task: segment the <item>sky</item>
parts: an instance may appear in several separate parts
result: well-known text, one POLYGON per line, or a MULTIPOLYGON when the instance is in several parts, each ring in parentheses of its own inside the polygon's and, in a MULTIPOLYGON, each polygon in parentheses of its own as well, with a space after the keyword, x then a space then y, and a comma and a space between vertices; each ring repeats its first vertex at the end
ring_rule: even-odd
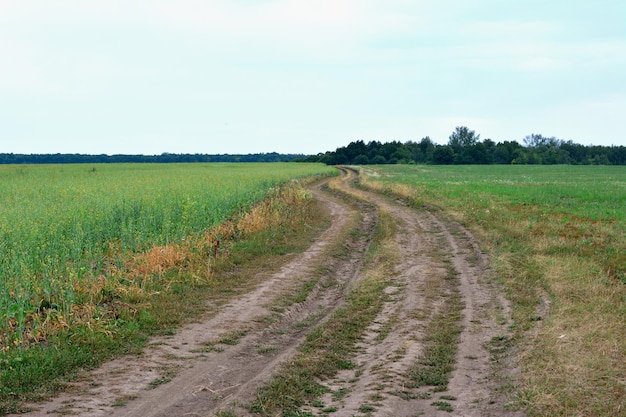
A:
POLYGON ((332 151, 353 141, 418 141, 427 135, 436 143, 445 144, 456 126, 467 126, 483 139, 519 141, 533 133, 589 145, 626 145, 626 0, 613 0, 119 0, 0 0, 0 153, 162 154, 173 153, 241 154, 271 152, 309 154, 332 151))

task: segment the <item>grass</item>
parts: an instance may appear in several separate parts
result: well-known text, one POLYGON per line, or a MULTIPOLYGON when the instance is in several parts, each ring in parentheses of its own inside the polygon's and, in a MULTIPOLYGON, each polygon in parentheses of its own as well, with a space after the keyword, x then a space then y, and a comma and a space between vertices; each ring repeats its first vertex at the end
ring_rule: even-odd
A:
POLYGON ((217 343, 233 346, 239 344, 240 340, 248 333, 244 330, 234 330, 229 332, 228 332, 220 337, 217 341, 217 343))
POLYGON ((127 405, 127 403, 137 398, 137 396, 135 395, 125 395, 116 399, 113 403, 113 407, 123 407, 127 405))
MULTIPOLYGON (((312 219, 326 219, 320 207, 294 183, 271 191, 264 200, 242 213, 205 231, 203 236, 218 233, 222 240, 219 254, 207 257, 206 246, 189 246, 181 262, 135 279, 123 276, 127 289, 138 288, 136 293, 122 293, 120 287, 114 287, 104 302, 95 305, 74 307, 72 313, 76 320, 47 335, 45 342, 13 346, 0 350, 0 415, 21 410, 24 401, 36 400, 63 388, 64 382, 75 377, 80 370, 93 368, 107 359, 127 353, 139 353, 149 336, 159 334, 173 334, 176 327, 193 317, 214 312, 208 310, 206 300, 211 298, 218 307, 230 298, 245 291, 260 280, 259 268, 273 269, 283 261, 279 259, 289 253, 296 253, 307 247, 315 235, 322 231, 325 220, 314 226, 312 219), (207 269, 207 258, 211 261, 207 269)), ((232 334, 230 339, 234 344, 240 335, 232 334)), ((46 317, 57 313, 48 310, 46 317)), ((204 242, 201 239, 187 241, 204 242)))
POLYGON ((493 267, 513 306, 514 338, 511 342, 519 354, 522 387, 519 393, 518 407, 525 408, 530 416, 619 415, 626 409, 626 297, 626 171, 623 167, 569 166, 386 166, 366 169, 364 179, 371 187, 400 196, 416 206, 449 212, 471 230, 491 256, 493 267))
POLYGON ((453 412, 454 410, 451 404, 445 401, 436 401, 431 404, 431 405, 441 411, 453 412))
POLYGON ((464 305, 458 289, 458 275, 448 259, 447 266, 447 273, 439 283, 437 291, 443 294, 443 304, 429 322, 425 330, 424 343, 424 352, 417 363, 409 370, 408 375, 410 379, 409 388, 431 387, 434 392, 446 391, 450 375, 454 368, 460 335, 462 330, 461 321, 461 315, 464 305))

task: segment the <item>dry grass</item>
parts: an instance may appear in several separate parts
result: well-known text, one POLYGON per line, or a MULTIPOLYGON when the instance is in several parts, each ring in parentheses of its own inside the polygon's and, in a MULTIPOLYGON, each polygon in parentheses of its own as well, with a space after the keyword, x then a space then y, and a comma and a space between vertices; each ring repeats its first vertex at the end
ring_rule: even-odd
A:
POLYGON ((157 246, 153 247, 146 252, 141 254, 135 255, 130 262, 127 268, 131 276, 136 277, 148 277, 155 274, 161 275, 165 272, 181 265, 189 255, 189 248, 181 245, 173 244, 165 246, 157 246))
POLYGON ((626 292, 623 286, 615 286, 603 271, 594 263, 577 257, 542 257, 537 261, 543 270, 553 302, 548 318, 533 338, 527 341, 521 361, 524 367, 523 376, 528 409, 537 415, 620 415, 626 412, 625 394, 626 378, 624 367, 626 360, 626 350, 623 342, 626 338, 626 322, 619 319, 616 309, 626 310, 626 292))

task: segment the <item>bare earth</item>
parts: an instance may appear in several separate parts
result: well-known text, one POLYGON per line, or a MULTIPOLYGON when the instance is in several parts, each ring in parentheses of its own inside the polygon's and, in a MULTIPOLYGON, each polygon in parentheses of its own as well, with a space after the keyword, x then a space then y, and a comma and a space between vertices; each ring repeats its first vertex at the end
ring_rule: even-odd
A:
MULTIPOLYGON (((21 416, 79 415, 84 416, 211 416, 225 410, 232 410, 239 415, 250 415, 245 405, 253 399, 257 389, 271 378, 274 371, 294 354, 308 332, 331 315, 343 302, 346 294, 363 274, 363 262, 380 210, 389 213, 398 224, 395 242, 400 260, 395 267, 393 283, 384 291, 390 296, 383 309, 364 335, 352 360, 357 366, 353 369, 341 371, 332 380, 320 381, 333 391, 320 399, 330 416, 339 417, 358 415, 395 416, 524 416, 524 412, 508 411, 507 396, 517 379, 510 351, 494 349, 494 341, 507 340, 510 323, 508 304, 498 288, 491 283, 488 261, 469 232, 437 210, 416 210, 376 194, 351 188, 354 173, 347 170, 334 187, 359 196, 366 201, 355 209, 319 185, 312 189, 315 197, 324 203, 332 216, 332 225, 305 251, 266 277, 258 287, 234 300, 204 321, 187 325, 174 335, 153 339, 142 355, 120 358, 86 374, 63 394, 46 403, 32 405, 37 410, 21 416), (460 293, 464 304, 461 335, 455 366, 446 392, 436 393, 426 387, 409 389, 407 373, 424 352, 424 330, 443 303, 443 297, 452 292, 460 293), (296 290, 323 265, 327 273, 305 301, 283 311, 277 319, 270 320, 272 301, 296 290), (350 255, 338 260, 324 251, 336 241, 355 214, 361 212, 359 231, 350 242, 350 255), (444 279, 452 266, 458 278, 454 286, 444 279), (454 411, 439 410, 433 402, 448 402, 454 411), (214 343, 225 336, 237 337, 236 343, 214 343), (323 285, 325 280, 334 280, 340 285, 323 285), (385 338, 379 337, 384 327, 385 338)), ((318 416, 323 414, 319 408, 310 407, 306 410, 318 416)))

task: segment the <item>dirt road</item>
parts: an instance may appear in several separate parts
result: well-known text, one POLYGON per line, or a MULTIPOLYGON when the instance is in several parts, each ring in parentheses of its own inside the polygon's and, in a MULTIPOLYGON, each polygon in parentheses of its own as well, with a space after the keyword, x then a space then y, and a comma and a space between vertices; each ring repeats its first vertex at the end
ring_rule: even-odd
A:
POLYGON ((262 281, 257 288, 231 302, 207 321, 187 325, 174 335, 153 340, 142 355, 115 360, 86 375, 66 392, 48 403, 36 405, 37 410, 25 416, 76 415, 91 416, 213 416, 227 409, 242 415, 250 415, 245 405, 253 399, 257 389, 269 380, 276 369, 292 357, 308 332, 328 318, 344 301, 346 295, 364 274, 364 260, 381 211, 388 213, 397 225, 394 241, 398 257, 391 284, 385 290, 388 300, 357 346, 353 369, 340 371, 332 380, 320 381, 332 390, 318 401, 325 407, 306 406, 302 412, 340 417, 358 415, 395 416, 515 416, 524 414, 506 410, 508 390, 515 382, 515 371, 509 368, 510 352, 506 347, 510 322, 508 304, 496 287, 490 283, 488 261, 469 232, 442 213, 434 210, 417 210, 374 193, 353 188, 354 172, 346 169, 343 176, 332 185, 334 192, 320 185, 311 190, 326 205, 332 217, 332 224, 308 249, 262 281), (445 392, 415 383, 410 374, 423 359, 435 330, 431 325, 452 299, 460 300, 455 362, 445 392), (320 274, 320 265, 325 273, 306 299, 277 313, 274 300, 294 292, 313 275, 320 274), (340 239, 349 249, 348 256, 330 257, 327 250, 340 239), (362 202, 350 204, 338 197, 337 192, 359 196, 362 202), (348 226, 356 229, 347 241, 345 230, 348 226), (331 280, 338 285, 324 285, 331 280))

